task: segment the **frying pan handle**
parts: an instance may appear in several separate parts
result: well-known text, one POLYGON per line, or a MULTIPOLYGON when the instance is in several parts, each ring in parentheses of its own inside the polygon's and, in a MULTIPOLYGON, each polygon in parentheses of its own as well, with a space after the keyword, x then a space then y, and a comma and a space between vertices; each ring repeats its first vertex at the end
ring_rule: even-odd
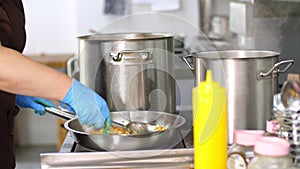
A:
POLYGON ((75 118, 77 117, 73 114, 73 113, 61 110, 56 108, 50 107, 46 107, 45 109, 45 113, 46 112, 55 116, 61 118, 65 120, 69 120, 75 118))
MULTIPOLYGON (((74 114, 74 113, 67 111, 61 110, 56 108, 50 107, 46 107, 45 109, 45 113, 46 112, 60 118, 65 120, 69 120, 77 118, 74 114)), ((94 126, 90 126, 85 124, 81 124, 82 128, 82 129, 84 132, 88 132, 97 131, 98 129, 94 126)), ((109 135, 109 130, 108 133, 109 135)))

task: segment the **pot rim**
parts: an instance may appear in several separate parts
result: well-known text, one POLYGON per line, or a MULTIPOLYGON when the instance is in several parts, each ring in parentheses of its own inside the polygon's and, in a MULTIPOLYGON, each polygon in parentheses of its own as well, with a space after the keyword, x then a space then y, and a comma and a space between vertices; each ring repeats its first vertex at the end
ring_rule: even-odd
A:
POLYGON ((151 32, 144 32, 137 33, 131 32, 129 33, 109 33, 101 34, 99 33, 91 35, 79 36, 78 39, 96 41, 125 41, 146 40, 164 39, 166 38, 174 38, 175 36, 174 34, 170 33, 151 32))
POLYGON ((249 59, 268 58, 277 57, 281 54, 279 52, 264 50, 223 50, 219 51, 209 51, 197 53, 194 55, 196 58, 213 59, 249 59))

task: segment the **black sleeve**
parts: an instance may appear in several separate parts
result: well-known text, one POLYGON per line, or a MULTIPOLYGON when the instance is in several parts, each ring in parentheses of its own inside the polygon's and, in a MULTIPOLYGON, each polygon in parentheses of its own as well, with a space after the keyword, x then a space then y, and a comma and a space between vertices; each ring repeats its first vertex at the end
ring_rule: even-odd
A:
POLYGON ((0 0, 0 37, 1 45, 17 50, 20 52, 22 52, 24 48, 26 39, 25 24, 25 19, 23 5, 21 0, 0 0))

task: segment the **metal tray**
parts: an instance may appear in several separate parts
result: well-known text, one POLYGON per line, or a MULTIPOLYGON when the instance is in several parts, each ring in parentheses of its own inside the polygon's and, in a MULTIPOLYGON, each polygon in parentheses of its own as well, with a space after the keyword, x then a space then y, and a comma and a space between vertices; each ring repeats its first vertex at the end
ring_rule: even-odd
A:
POLYGON ((185 149, 176 149, 154 150, 123 151, 105 152, 92 152, 70 153, 44 153, 40 154, 41 160, 41 168, 43 169, 66 168, 70 169, 79 168, 83 169, 90 168, 107 168, 105 169, 114 168, 136 168, 151 169, 155 168, 166 169, 171 169, 175 168, 182 169, 188 169, 193 168, 193 159, 194 149, 190 148, 185 149))

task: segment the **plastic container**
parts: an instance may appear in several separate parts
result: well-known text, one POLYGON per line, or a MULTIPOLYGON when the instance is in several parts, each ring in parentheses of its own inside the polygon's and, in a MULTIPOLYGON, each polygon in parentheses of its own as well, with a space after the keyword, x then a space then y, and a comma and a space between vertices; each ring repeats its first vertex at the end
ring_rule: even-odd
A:
POLYGON ((266 121, 266 129, 267 133, 266 131, 265 136, 273 136, 278 137, 278 133, 280 128, 280 125, 277 120, 269 120, 271 121, 266 121))
POLYGON ((234 133, 234 143, 231 149, 229 150, 227 162, 227 169, 246 169, 250 161, 254 156, 254 146, 258 138, 263 137, 266 131, 262 130, 235 130, 234 133))
POLYGON ((193 126, 194 134, 194 168, 199 169, 226 169, 227 153, 227 128, 226 95, 226 89, 217 82, 213 81, 212 74, 211 70, 208 70, 206 76, 206 81, 201 82, 197 87, 193 88, 193 114, 194 128, 193 126))
POLYGON ((248 169, 289 169, 293 168, 292 158, 289 156, 290 152, 290 145, 288 141, 281 138, 275 137, 269 137, 265 136, 258 139, 257 142, 254 147, 255 156, 250 162, 248 166, 248 169))

